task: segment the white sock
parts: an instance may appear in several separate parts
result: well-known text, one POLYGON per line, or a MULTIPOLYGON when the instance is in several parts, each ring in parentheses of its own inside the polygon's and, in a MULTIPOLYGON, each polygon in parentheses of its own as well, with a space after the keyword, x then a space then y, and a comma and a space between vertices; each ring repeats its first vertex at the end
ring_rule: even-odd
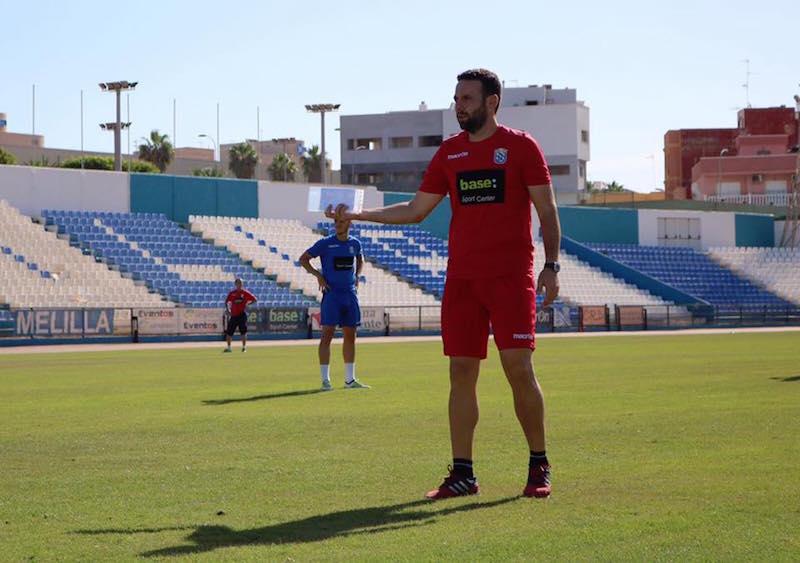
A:
POLYGON ((229 342, 226 346, 229 351, 231 349, 231 345, 229 342))
POLYGON ((345 366, 346 375, 345 382, 348 384, 355 380, 355 363, 346 363, 345 366))
POLYGON ((323 384, 324 383, 330 383, 330 366, 328 365, 320 365, 321 376, 323 384))

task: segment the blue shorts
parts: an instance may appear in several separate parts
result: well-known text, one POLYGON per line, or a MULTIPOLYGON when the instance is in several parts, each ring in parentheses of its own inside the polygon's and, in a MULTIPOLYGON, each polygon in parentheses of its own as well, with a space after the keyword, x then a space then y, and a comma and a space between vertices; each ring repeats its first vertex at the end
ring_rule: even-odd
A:
POLYGON ((360 325, 360 308, 357 295, 355 291, 349 289, 343 290, 331 289, 324 293, 321 306, 321 324, 324 326, 356 327, 360 325))

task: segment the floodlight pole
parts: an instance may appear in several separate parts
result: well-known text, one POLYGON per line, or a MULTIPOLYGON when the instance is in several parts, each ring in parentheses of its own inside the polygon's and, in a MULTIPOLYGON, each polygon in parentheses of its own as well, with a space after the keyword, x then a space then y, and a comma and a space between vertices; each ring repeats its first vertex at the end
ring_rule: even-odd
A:
POLYGON ((138 83, 126 81, 115 81, 117 82, 100 83, 99 85, 102 91, 113 91, 116 95, 116 120, 114 123, 100 124, 103 129, 113 129, 114 133, 114 169, 121 172, 121 129, 129 127, 129 123, 123 124, 121 121, 121 92, 134 89, 138 83))
POLYGON ((337 111, 341 104, 313 104, 305 106, 308 112, 319 113, 321 117, 321 161, 320 165, 321 175, 321 181, 323 184, 327 183, 326 174, 325 130, 325 113, 330 112, 337 111))

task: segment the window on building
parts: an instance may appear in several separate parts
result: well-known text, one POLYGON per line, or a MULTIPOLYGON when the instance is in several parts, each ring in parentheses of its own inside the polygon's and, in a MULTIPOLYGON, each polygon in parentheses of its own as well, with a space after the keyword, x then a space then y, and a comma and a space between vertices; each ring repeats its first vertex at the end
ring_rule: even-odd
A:
POLYGON ((384 177, 384 173, 376 173, 358 173, 356 177, 357 184, 374 185, 383 182, 384 177))
POLYGON ((413 148, 413 137, 410 136, 406 137, 390 137, 390 148, 393 149, 413 148))
POLYGON ((415 171, 396 171, 391 174, 391 178, 393 182, 402 183, 413 183, 419 181, 419 173, 415 171))
POLYGON ((551 176, 568 176, 570 173, 570 165, 550 165, 549 168, 551 176))
POLYGON ((526 100, 525 105, 528 106, 535 106, 539 105, 539 101, 537 100, 526 100))
POLYGON ((717 195, 722 196, 741 195, 741 186, 739 182, 717 182, 717 195))
POLYGON ((359 138, 357 139, 347 139, 347 150, 351 151, 356 150, 382 150, 382 138, 359 138))
POLYGON ((767 180, 765 187, 765 193, 770 194, 778 194, 787 192, 787 185, 785 180, 767 180))
POLYGON ((439 147, 442 143, 442 135, 429 135, 425 136, 419 136, 418 147, 439 147))
POLYGON ((658 246, 678 247, 691 247, 697 249, 701 249, 701 226, 700 219, 673 217, 657 217, 658 246))
POLYGON ((589 131, 587 130, 581 130, 581 141, 585 143, 589 143, 589 131))
POLYGON ((579 179, 584 179, 586 176, 586 161, 579 160, 579 179))

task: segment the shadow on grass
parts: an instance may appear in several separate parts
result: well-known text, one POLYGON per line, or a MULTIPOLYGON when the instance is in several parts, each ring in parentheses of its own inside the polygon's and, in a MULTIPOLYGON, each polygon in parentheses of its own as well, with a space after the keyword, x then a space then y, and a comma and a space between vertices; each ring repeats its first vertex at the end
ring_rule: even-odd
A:
POLYGON ((800 382, 800 375, 794 375, 796 376, 778 377, 772 377, 771 379, 778 381, 785 382, 800 382))
MULTIPOLYGON (((440 505, 424 500, 385 506, 372 507, 334 512, 257 528, 236 530, 220 525, 198 525, 186 538, 189 543, 141 553, 145 557, 182 556, 211 551, 222 548, 244 545, 268 545, 315 542, 337 537, 379 533, 412 527, 432 524, 439 518, 450 514, 494 507, 509 503, 520 498, 516 496, 491 501, 447 506, 438 510, 418 510, 421 506, 432 507, 440 505)), ((75 533, 90 535, 150 533, 156 532, 191 529, 191 527, 81 530, 75 533)))
POLYGON ((322 389, 313 389, 309 390, 302 390, 268 394, 242 398, 219 399, 211 400, 205 400, 202 402, 206 405, 223 405, 233 403, 258 401, 281 398, 317 394, 323 392, 322 389))

